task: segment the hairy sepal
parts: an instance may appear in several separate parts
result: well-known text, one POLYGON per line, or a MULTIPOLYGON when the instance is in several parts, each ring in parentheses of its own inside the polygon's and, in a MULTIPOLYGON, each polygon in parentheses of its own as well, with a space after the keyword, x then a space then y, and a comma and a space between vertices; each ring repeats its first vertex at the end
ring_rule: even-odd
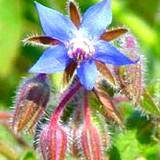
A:
POLYGON ((46 160, 64 160, 65 158, 67 147, 67 135, 65 130, 64 127, 59 124, 52 125, 54 124, 48 123, 50 124, 46 126, 41 133, 40 140, 40 144, 39 142, 40 148, 40 150, 42 154, 43 159, 46 160))
POLYGON ((54 45, 56 45, 60 43, 61 42, 51 37, 42 35, 32 35, 34 36, 29 36, 22 41, 24 44, 24 45, 28 44, 29 45, 37 46, 48 47, 54 45))

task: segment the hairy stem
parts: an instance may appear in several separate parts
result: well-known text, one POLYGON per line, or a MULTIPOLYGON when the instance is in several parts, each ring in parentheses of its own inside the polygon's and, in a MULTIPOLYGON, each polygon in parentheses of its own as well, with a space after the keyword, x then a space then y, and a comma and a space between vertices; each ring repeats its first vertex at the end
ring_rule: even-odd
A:
POLYGON ((76 80, 75 84, 72 85, 74 86, 70 86, 62 96, 62 97, 59 103, 55 109, 55 110, 51 117, 51 124, 56 124, 60 118, 63 111, 65 107, 77 92, 80 88, 81 87, 80 82, 76 80))
POLYGON ((91 118, 89 117, 91 117, 89 104, 88 99, 88 95, 87 91, 84 91, 84 105, 83 103, 84 107, 84 115, 85 125, 88 126, 91 124, 91 118))

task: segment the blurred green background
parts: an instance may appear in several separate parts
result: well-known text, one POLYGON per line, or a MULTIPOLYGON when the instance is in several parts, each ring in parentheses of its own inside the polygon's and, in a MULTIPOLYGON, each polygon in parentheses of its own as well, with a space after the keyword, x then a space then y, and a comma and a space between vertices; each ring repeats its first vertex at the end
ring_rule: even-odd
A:
MULTIPOLYGON (((38 18, 37 13, 34 6, 33 0, 0 0, 0 69, 0 111, 8 110, 12 105, 13 98, 15 95, 15 91, 22 77, 28 75, 27 71, 36 61, 42 52, 42 48, 27 46, 23 46, 22 40, 28 35, 37 34, 37 33, 42 34, 38 18)), ((112 0, 113 18, 113 22, 110 27, 111 28, 113 27, 124 26, 128 27, 133 34, 137 37, 142 53, 146 58, 146 71, 145 75, 146 83, 149 84, 155 80, 160 79, 160 0, 112 0)), ((135 137, 136 136, 135 131, 128 132, 118 135, 119 140, 115 142, 117 146, 113 146, 112 149, 110 159, 113 155, 117 155, 117 159, 114 156, 113 160, 118 160, 119 159, 126 160, 131 159, 143 160, 147 159, 152 160, 160 159, 159 155, 160 149, 158 149, 159 142, 153 145, 149 143, 145 145, 143 145, 136 140, 135 137), (131 146, 127 149, 125 147, 131 143, 131 146)), ((66 0, 36 0, 48 6, 57 9, 66 14, 66 0)), ((91 5, 97 2, 97 0, 77 0, 81 9, 82 13, 91 5)), ((32 159, 34 159, 31 155, 32 159)), ((0 160, 4 158, 0 158, 0 160)))

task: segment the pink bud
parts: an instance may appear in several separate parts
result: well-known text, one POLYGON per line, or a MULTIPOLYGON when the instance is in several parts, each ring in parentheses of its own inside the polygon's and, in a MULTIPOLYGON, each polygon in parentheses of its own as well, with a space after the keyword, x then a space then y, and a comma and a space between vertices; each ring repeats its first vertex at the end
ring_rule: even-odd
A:
POLYGON ((101 138, 99 133, 96 127, 92 125, 88 126, 85 126, 82 132, 81 137, 81 141, 82 149, 84 154, 87 159, 88 160, 102 160, 103 158, 102 153, 102 149, 101 138))
POLYGON ((47 105, 48 100, 49 102, 50 92, 50 87, 48 81, 48 77, 44 74, 39 74, 39 75, 29 78, 23 81, 17 93, 16 101, 15 105, 15 109, 13 117, 12 126, 14 130, 14 131, 18 132, 23 130, 24 129, 31 131, 40 117, 43 113, 47 105))
POLYGON ((132 102, 135 106, 139 104, 140 103, 144 88, 144 73, 143 75, 144 69, 144 59, 142 55, 141 56, 140 51, 137 40, 136 39, 132 34, 128 34, 122 38, 121 51, 127 55, 130 59, 134 61, 138 60, 138 62, 136 64, 127 66, 118 67, 114 67, 114 71, 115 77, 118 83, 121 90, 121 93, 127 97, 128 99, 132 101, 132 102))
POLYGON ((88 92, 84 91, 84 102, 83 106, 84 116, 84 127, 81 134, 80 141, 83 153, 87 160, 101 160, 103 159, 102 150, 102 144, 99 131, 98 130, 95 126, 94 127, 91 121, 91 114, 89 105, 88 96, 88 92))
POLYGON ((136 41, 134 37, 130 35, 129 35, 125 37, 126 45, 127 48, 135 48, 136 46, 136 41))
POLYGON ((41 133, 40 138, 40 150, 42 154, 44 160, 63 160, 65 159, 65 155, 67 147, 67 135, 63 127, 57 124, 53 125, 49 124, 50 125, 46 126, 41 133))

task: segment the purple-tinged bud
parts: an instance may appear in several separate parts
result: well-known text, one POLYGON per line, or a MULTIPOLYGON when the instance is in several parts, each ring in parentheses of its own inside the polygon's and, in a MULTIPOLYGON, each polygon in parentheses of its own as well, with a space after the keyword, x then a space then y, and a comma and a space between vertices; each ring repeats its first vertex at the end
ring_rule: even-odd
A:
POLYGON ((87 160, 103 160, 103 156, 102 151, 103 150, 101 138, 99 131, 92 123, 91 120, 90 108, 88 102, 88 98, 87 93, 85 93, 84 98, 84 127, 83 127, 80 139, 82 149, 83 153, 87 160))
POLYGON ((40 141, 39 146, 40 144, 40 150, 42 154, 43 159, 46 160, 64 160, 67 148, 67 134, 62 126, 58 124, 54 124, 56 125, 50 123, 50 124, 45 127, 42 131, 40 137, 40 141))
POLYGON ((138 53, 140 52, 139 49, 137 42, 134 36, 130 34, 128 34, 122 39, 122 43, 120 45, 122 52, 127 54, 128 57, 134 61, 138 59, 140 60, 135 64, 127 66, 119 67, 114 69, 116 78, 121 90, 121 93, 125 95, 127 97, 132 101, 134 105, 136 105, 140 102, 144 87, 144 83, 143 85, 144 79, 143 75, 144 69, 144 58, 138 53))
POLYGON ((24 80, 19 88, 18 92, 17 92, 14 115, 13 114, 12 126, 15 132, 19 132, 25 129, 28 131, 32 131, 36 123, 42 115, 43 114, 49 100, 50 94, 50 88, 49 81, 47 75, 43 74, 39 74, 35 76, 24 80))
POLYGON ((101 160, 103 159, 102 152, 102 147, 101 138, 99 133, 96 127, 91 124, 88 126, 85 125, 81 135, 81 141, 82 149, 84 154, 87 159, 88 160, 101 160))

